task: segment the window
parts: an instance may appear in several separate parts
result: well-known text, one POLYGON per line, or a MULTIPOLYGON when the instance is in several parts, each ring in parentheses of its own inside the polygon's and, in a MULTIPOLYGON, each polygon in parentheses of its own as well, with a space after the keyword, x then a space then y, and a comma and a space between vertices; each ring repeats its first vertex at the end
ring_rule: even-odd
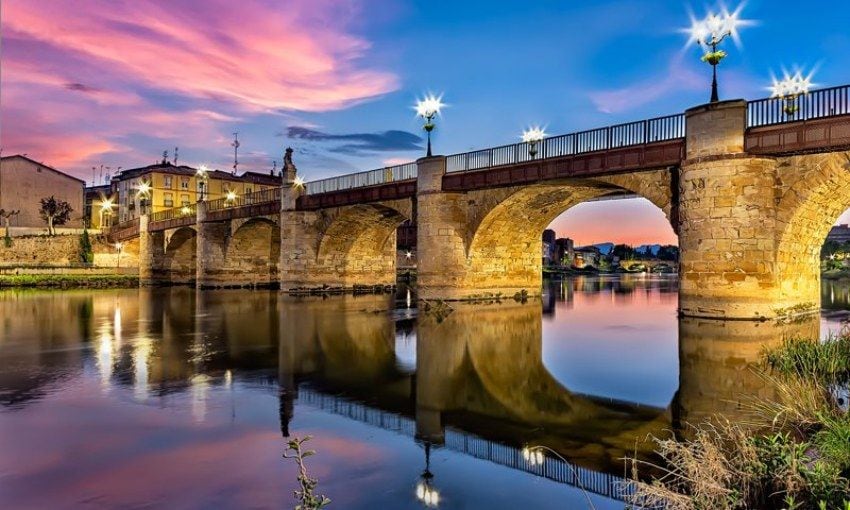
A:
POLYGON ((182 178, 181 181, 181 188, 184 189, 189 189, 189 179, 187 178, 182 178))
POLYGON ((252 188, 248 187, 245 188, 245 193, 248 194, 250 194, 252 192, 252 188))
POLYGON ((164 178, 164 187, 168 189, 170 189, 172 186, 172 176, 168 175, 167 174, 164 178))
POLYGON ((181 196, 181 205, 184 206, 188 206, 190 203, 189 199, 189 195, 185 194, 184 194, 182 195, 181 196))
POLYGON ((164 206, 169 208, 174 207, 173 193, 165 193, 164 196, 164 206))

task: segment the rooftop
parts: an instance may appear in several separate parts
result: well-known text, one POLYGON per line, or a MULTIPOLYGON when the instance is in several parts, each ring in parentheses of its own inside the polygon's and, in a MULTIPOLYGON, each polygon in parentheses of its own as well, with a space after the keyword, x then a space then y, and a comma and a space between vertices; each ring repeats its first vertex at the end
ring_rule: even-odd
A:
POLYGON ((7 161, 13 159, 21 159, 39 167, 46 169, 66 177, 80 182, 85 185, 85 181, 81 179, 68 174, 43 163, 36 161, 24 155, 20 154, 13 155, 0 157, 0 161, 7 161))

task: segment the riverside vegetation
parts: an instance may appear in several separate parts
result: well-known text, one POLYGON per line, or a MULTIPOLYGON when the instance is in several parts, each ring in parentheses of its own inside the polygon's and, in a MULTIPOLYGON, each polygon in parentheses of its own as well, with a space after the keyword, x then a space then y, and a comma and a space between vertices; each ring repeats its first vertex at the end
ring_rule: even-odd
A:
MULTIPOLYGON (((689 440, 656 439, 658 452, 664 460, 660 475, 648 483, 634 482, 631 502, 638 508, 661 508, 677 510, 739 509, 826 510, 850 510, 850 416, 847 411, 848 387, 850 380, 850 329, 821 342, 797 339, 787 341, 777 348, 765 353, 761 376, 778 390, 777 400, 752 402, 752 420, 733 422, 721 417, 697 428, 689 440)), ((632 461, 633 477, 637 479, 637 463, 632 461)))

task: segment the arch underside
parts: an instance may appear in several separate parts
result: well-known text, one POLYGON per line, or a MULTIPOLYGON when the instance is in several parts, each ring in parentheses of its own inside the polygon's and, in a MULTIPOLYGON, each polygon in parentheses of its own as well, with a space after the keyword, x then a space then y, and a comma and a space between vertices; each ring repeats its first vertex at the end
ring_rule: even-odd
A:
POLYGON ((194 229, 187 227, 182 227, 174 232, 167 241, 164 256, 163 272, 162 279, 171 283, 191 283, 195 281, 196 277, 196 252, 197 234, 194 229))
POLYGON ((777 208, 777 239, 776 268, 779 281, 780 301, 777 306, 781 308, 814 306, 820 307, 820 252, 830 230, 840 217, 850 206, 850 152, 819 155, 790 157, 780 163, 780 171, 800 176, 782 195, 777 208))
POLYGON ((396 231, 399 225, 409 218, 394 208, 378 204, 365 204, 345 208, 332 218, 320 237, 315 262, 316 272, 322 280, 336 286, 352 287, 362 285, 394 285, 396 276, 396 231))
MULTIPOLYGON (((630 189, 607 182, 594 180, 548 183, 521 187, 487 210, 479 222, 470 222, 469 226, 464 285, 483 294, 501 294, 510 296, 523 289, 530 294, 539 294, 542 284, 542 252, 541 233, 558 216, 578 204, 609 195, 628 193, 647 198, 662 209, 669 219, 670 215, 670 200, 656 196, 648 197, 646 191, 655 189, 657 184, 653 175, 645 187, 634 186, 630 189)), ((667 198, 666 190, 661 188, 659 196, 667 198)))
POLYGON ((240 225, 233 233, 227 243, 226 255, 224 259, 224 272, 229 281, 243 285, 267 285, 277 281, 278 263, 280 256, 280 226, 267 218, 253 218, 240 225))

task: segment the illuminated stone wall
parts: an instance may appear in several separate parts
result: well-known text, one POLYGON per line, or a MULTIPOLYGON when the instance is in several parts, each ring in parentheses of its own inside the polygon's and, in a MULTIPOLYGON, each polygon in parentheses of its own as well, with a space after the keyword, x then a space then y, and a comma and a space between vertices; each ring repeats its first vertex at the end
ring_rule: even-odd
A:
POLYGON ((285 197, 280 222, 280 276, 281 288, 285 290, 301 290, 323 288, 348 289, 360 286, 395 285, 396 275, 396 229, 402 223, 412 217, 412 201, 400 200, 311 211, 294 211, 294 197, 288 209, 285 197))
POLYGON ((661 209, 670 218, 673 203, 670 188, 670 171, 666 169, 588 179, 568 179, 529 185, 477 190, 462 193, 441 191, 441 183, 445 168, 445 158, 436 157, 419 160, 417 235, 419 297, 427 299, 459 299, 482 298, 497 295, 511 297, 524 291, 527 295, 540 295, 542 286, 541 232, 558 216, 575 205, 615 192, 630 192, 646 198, 661 209))
POLYGON ((749 319, 770 318, 819 309, 820 272, 819 251, 829 230, 843 211, 850 207, 850 171, 847 154, 807 155, 782 158, 752 156, 743 152, 746 103, 741 100, 697 107, 687 112, 687 158, 681 168, 679 222, 681 259, 680 310, 687 316, 749 319))

